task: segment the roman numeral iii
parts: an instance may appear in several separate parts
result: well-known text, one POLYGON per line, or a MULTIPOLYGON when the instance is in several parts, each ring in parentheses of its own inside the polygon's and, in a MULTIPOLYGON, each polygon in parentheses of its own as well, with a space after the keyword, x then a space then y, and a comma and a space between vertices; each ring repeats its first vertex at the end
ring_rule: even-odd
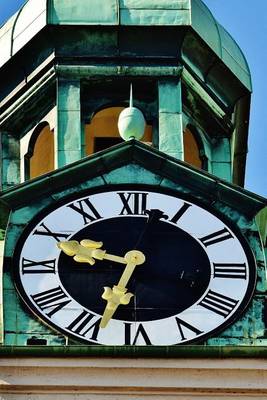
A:
POLYGON ((244 263, 215 263, 213 264, 214 268, 214 278, 220 278, 239 279, 247 279, 247 275, 246 264, 244 263))

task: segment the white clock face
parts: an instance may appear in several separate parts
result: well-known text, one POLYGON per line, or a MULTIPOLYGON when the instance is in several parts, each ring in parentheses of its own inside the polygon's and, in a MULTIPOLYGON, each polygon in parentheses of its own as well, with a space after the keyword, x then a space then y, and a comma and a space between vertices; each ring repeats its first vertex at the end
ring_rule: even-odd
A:
POLYGON ((17 288, 25 302, 38 317, 55 329, 76 340, 94 344, 119 345, 168 345, 201 342, 233 322, 244 310, 250 300, 255 286, 256 274, 255 261, 245 239, 222 218, 192 201, 180 196, 174 192, 137 185, 128 185, 86 193, 61 202, 40 215, 29 224, 20 240, 15 253, 15 278, 17 288), (122 257, 129 251, 137 249, 143 252, 146 258, 145 263, 135 268, 127 285, 127 290, 134 294, 128 305, 121 304, 105 328, 98 327, 108 302, 101 297, 105 287, 117 286, 126 265, 107 260, 97 260, 92 266, 87 263, 78 263, 61 251, 57 246, 58 242, 74 240, 80 242, 83 238, 102 242, 107 253, 122 257))

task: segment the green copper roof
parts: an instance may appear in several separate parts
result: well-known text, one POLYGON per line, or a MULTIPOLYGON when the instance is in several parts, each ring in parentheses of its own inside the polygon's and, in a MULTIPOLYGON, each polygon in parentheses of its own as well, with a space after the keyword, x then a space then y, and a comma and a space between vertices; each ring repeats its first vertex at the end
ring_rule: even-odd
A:
POLYGON ((90 6, 83 0, 64 1, 60 0, 28 0, 21 9, 0 28, 0 67, 4 64, 38 33, 47 25, 104 25, 115 26, 119 25, 130 26, 190 26, 240 80, 247 89, 251 90, 250 72, 244 55, 234 40, 215 19, 209 10, 201 0, 90 0, 90 6))

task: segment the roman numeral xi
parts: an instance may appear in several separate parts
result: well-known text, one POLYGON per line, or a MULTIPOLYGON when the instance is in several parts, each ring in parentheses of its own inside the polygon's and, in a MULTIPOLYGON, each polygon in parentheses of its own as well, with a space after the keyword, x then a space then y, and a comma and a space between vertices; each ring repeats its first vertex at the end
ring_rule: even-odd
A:
POLYGON ((89 198, 81 200, 80 200, 71 204, 67 206, 79 214, 83 219, 83 221, 85 225, 91 222, 102 218, 101 216, 95 207, 89 199, 89 198))

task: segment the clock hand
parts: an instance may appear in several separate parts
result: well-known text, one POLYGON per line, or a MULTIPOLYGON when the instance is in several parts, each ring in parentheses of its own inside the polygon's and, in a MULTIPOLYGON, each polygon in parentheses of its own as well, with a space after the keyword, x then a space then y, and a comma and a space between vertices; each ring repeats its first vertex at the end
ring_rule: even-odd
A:
POLYGON ((152 209, 150 210, 145 210, 145 214, 148 215, 145 226, 140 234, 134 247, 135 249, 139 246, 143 239, 143 238, 151 226, 155 221, 159 221, 161 219, 168 219, 168 216, 162 211, 158 209, 152 209))
POLYGON ((102 296, 103 300, 107 300, 107 304, 103 315, 100 324, 100 328, 105 328, 117 309, 120 304, 125 305, 129 304, 131 298, 135 295, 127 291, 126 286, 130 279, 137 265, 142 265, 145 261, 145 257, 143 253, 137 250, 133 250, 126 253, 124 258, 127 264, 123 273, 117 285, 114 285, 112 289, 109 287, 104 287, 104 292, 102 296))
POLYGON ((100 260, 104 259, 123 264, 128 264, 124 257, 121 257, 114 255, 106 253, 106 250, 100 249, 104 243, 100 242, 96 242, 88 239, 85 239, 80 242, 76 241, 63 241, 58 243, 57 246, 66 254, 73 257, 76 262, 84 263, 88 263, 91 265, 95 265, 95 259, 100 260))
POLYGON ((104 292, 102 296, 103 299, 107 300, 107 304, 99 326, 104 329, 120 304, 126 305, 129 304, 131 298, 135 295, 127 291, 126 286, 133 273, 136 266, 145 263, 145 257, 142 252, 135 250, 127 252, 124 257, 117 256, 106 253, 106 250, 100 249, 104 243, 100 242, 96 242, 88 239, 85 239, 80 242, 76 241, 63 241, 58 243, 57 246, 66 254, 73 257, 76 262, 86 262, 93 266, 95 262, 95 259, 102 260, 104 259, 119 263, 126 264, 125 269, 117 285, 114 285, 112 289, 108 287, 104 287, 104 292))

